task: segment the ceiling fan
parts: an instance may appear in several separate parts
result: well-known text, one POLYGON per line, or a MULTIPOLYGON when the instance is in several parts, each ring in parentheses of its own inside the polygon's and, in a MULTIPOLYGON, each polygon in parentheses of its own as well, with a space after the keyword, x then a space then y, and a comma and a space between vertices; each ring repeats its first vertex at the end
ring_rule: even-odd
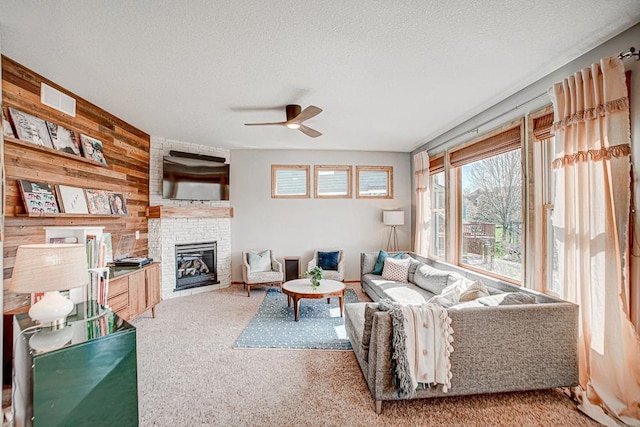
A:
POLYGON ((272 125, 285 126, 291 129, 297 129, 299 130, 308 136, 313 138, 323 135, 320 132, 304 125, 303 122, 319 114, 322 110, 321 108, 311 105, 302 110, 300 105, 288 105, 285 107, 287 120, 283 122, 257 123, 246 123, 245 126, 265 126, 272 125))

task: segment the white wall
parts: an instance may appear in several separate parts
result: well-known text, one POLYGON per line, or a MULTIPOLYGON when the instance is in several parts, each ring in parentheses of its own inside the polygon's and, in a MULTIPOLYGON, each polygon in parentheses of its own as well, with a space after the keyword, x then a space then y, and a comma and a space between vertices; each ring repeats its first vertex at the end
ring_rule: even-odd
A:
POLYGON ((232 281, 242 282, 241 265, 241 251, 271 248, 280 260, 286 256, 300 256, 302 260, 302 271, 306 270, 306 264, 311 257, 314 249, 339 248, 344 249, 346 264, 345 280, 359 280, 359 259, 361 251, 378 250, 386 244, 388 229, 382 223, 382 210, 401 209, 405 211, 405 225, 397 229, 400 249, 410 249, 411 199, 410 168, 410 157, 408 153, 294 150, 232 150, 230 172, 230 201, 235 213, 232 222, 232 281), (352 165, 354 169, 353 184, 355 188, 355 165, 394 166, 394 198, 389 200, 367 200, 355 198, 355 191, 352 199, 313 199, 313 165, 352 165), (312 199, 271 199, 271 164, 296 164, 311 165, 312 199))

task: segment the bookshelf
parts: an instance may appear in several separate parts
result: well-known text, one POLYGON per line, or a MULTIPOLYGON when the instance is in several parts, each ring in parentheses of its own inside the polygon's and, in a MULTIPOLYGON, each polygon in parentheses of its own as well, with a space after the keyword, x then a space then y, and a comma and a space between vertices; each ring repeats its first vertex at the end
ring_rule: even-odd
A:
MULTIPOLYGON (((86 244, 87 236, 95 236, 97 240, 102 238, 105 227, 101 226, 97 227, 75 226, 61 226, 57 227, 44 227, 45 233, 45 243, 53 243, 51 239, 65 239, 70 241, 60 241, 57 243, 75 243, 86 244)), ((83 302, 87 300, 87 287, 70 289, 69 297, 75 304, 83 302)), ((93 280, 94 276, 101 274, 100 269, 94 267, 90 265, 89 272, 93 280)), ((108 284, 108 274, 107 276, 107 286, 108 284)))

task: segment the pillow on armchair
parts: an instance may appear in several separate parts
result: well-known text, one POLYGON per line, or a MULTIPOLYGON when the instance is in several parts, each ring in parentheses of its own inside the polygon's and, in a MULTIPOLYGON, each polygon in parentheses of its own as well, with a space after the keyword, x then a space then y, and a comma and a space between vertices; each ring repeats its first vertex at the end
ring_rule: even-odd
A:
POLYGON ((260 272, 271 271, 271 261, 270 250, 266 250, 261 252, 248 252, 248 261, 251 272, 260 272))
POLYGON ((339 258, 340 251, 324 252, 318 251, 317 265, 324 270, 338 270, 339 258))

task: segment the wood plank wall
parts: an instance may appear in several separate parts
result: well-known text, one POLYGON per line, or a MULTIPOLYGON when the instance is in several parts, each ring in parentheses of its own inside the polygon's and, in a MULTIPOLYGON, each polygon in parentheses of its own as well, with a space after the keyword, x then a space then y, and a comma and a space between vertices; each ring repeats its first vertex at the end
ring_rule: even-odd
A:
POLYGON ((2 55, 2 108, 6 111, 9 106, 76 131, 76 136, 82 133, 102 141, 107 167, 82 161, 69 156, 62 156, 51 150, 32 148, 28 145, 4 141, 6 184, 5 190, 4 269, 4 312, 29 303, 29 296, 7 293, 17 247, 22 244, 44 243, 45 235, 43 226, 105 226, 104 231, 112 234, 114 252, 122 234, 134 234, 137 229, 140 233, 140 238, 136 243, 134 256, 146 256, 148 245, 148 222, 146 216, 146 209, 149 203, 149 162, 150 140, 149 135, 10 59, 2 55), (62 216, 53 218, 40 218, 16 216, 24 211, 17 183, 18 178, 93 189, 101 189, 120 192, 125 195, 129 217, 62 216), (40 85, 42 81, 76 99, 76 117, 71 117, 40 103, 40 85))

